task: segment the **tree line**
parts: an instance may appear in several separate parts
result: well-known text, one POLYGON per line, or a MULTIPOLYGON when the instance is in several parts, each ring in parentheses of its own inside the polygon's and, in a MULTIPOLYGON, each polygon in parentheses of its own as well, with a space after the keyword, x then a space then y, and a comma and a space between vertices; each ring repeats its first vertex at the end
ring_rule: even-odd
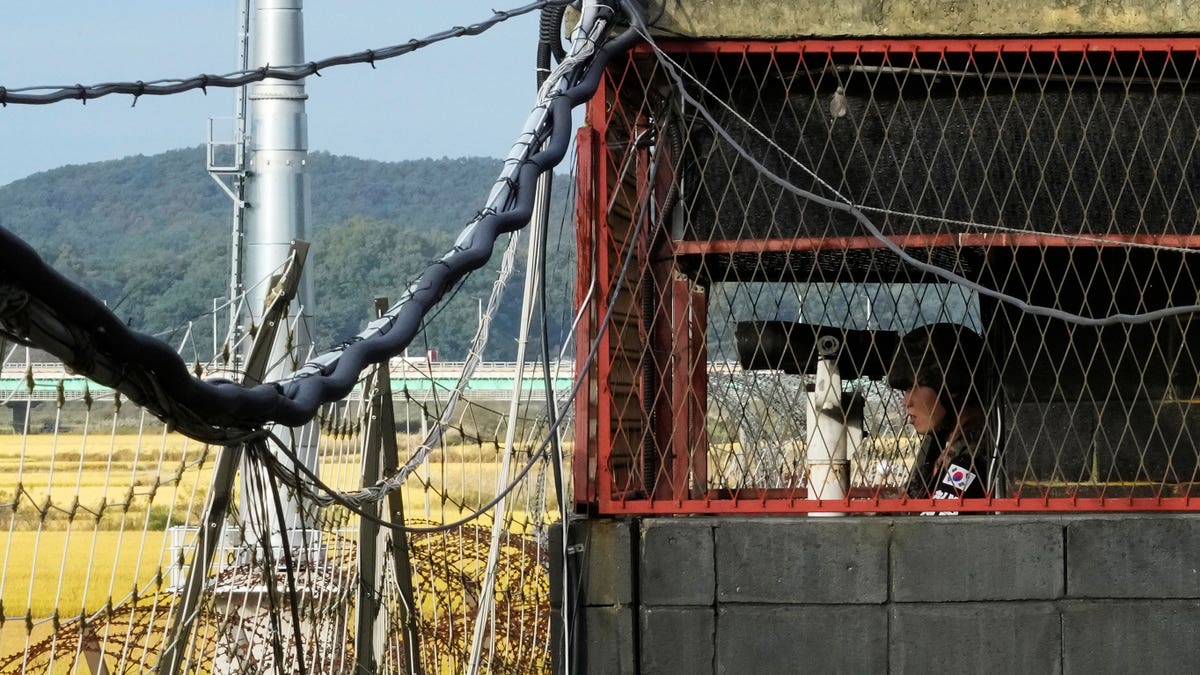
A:
MULTIPOLYGON (((135 328, 182 347, 186 358, 206 359, 212 354, 213 302, 227 297, 230 275, 232 202, 204 170, 204 148, 200 147, 55 169, 0 186, 0 224, 27 240, 47 262, 106 302, 120 318, 135 328)), ((481 208, 502 166, 499 159, 474 157, 381 162, 315 152, 310 155, 311 196, 309 273, 316 289, 314 335, 320 349, 352 337, 368 322, 375 296, 398 297, 411 279, 450 248, 457 234, 481 208)), ((436 348, 447 359, 462 358, 475 331, 479 302, 488 298, 506 239, 501 241, 488 267, 470 276, 429 320, 414 349, 436 348)), ((548 268, 551 339, 555 350, 569 324, 574 257, 567 178, 559 177, 552 202, 548 268)), ((514 359, 517 313, 508 310, 497 317, 485 359, 514 359)), ((523 270, 520 264, 506 296, 509 307, 519 306, 523 270)), ((217 331, 226 329, 222 312, 217 331)))

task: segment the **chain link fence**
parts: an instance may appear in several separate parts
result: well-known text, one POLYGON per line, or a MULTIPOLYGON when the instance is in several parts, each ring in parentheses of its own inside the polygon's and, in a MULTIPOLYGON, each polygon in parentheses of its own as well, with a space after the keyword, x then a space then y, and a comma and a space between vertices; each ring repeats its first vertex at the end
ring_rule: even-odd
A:
POLYGON ((580 301, 598 347, 587 377, 590 397, 578 403, 577 448, 587 448, 587 465, 577 465, 578 501, 607 513, 866 511, 1193 510, 1198 451, 1196 308, 1198 283, 1197 44, 1193 39, 1056 39, 743 42, 666 42, 650 45, 610 69, 580 137, 580 301), (917 389, 928 386, 941 415, 933 426, 921 420, 917 389), (965 491, 949 477, 951 466, 985 489, 965 491), (939 325, 939 338, 914 351, 915 337, 939 325), (821 353, 822 336, 836 339, 834 353, 821 353))

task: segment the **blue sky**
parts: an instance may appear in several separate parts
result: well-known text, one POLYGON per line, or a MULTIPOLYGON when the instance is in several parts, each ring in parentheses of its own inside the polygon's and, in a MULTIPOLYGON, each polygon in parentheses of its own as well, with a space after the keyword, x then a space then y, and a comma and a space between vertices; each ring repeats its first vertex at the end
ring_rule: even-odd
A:
MULTIPOLYGON (((533 13, 509 20, 481 36, 458 38, 380 64, 337 67, 307 81, 310 149, 382 160, 469 155, 504 156, 520 129, 533 100, 537 15, 533 13)), ((0 0, 5 19, 0 25, 0 86, 71 85, 232 72, 237 69, 238 0, 62 0, 48 4, 0 0)), ((231 117, 234 101, 233 90, 211 89, 206 97, 196 91, 168 97, 143 97, 134 108, 125 96, 41 106, 10 106, 0 109, 0 185, 51 168, 197 145, 204 141, 208 117, 231 117)), ((525 3, 519 0, 310 0, 305 2, 306 58, 314 59, 395 44, 455 26, 473 23, 491 16, 493 9, 512 9, 525 3)))

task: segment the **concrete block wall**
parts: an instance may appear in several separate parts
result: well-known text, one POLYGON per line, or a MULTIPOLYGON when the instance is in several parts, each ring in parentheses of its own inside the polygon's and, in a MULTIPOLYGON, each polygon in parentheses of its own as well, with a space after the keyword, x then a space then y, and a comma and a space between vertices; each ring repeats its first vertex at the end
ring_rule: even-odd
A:
MULTIPOLYGON (((1188 672, 1200 659, 1200 517, 1184 515, 1022 516, 780 518, 689 517, 581 520, 572 524, 572 568, 580 578, 577 641, 583 652, 573 672, 613 674, 850 673, 1123 673, 1188 672)), ((561 560, 552 563, 553 583, 561 590, 561 560)))
POLYGON ((653 25, 666 35, 674 37, 715 38, 730 37, 773 38, 801 36, 884 35, 960 35, 1175 32, 1194 31, 1200 23, 1200 7, 1188 2, 1175 3, 1147 0, 1124 0, 1120 3, 1102 0, 1057 0, 1053 2, 1029 0, 850 0, 834 3, 806 0, 784 3, 773 0, 703 0, 688 2, 649 0, 647 11, 653 25))

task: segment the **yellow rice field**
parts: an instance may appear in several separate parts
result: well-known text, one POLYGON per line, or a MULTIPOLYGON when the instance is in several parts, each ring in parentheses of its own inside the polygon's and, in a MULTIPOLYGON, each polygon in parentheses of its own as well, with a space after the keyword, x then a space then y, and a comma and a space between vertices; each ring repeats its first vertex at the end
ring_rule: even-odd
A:
MULTIPOLYGON (((99 610, 110 600, 117 602, 133 591, 155 584, 157 575, 166 575, 170 562, 164 548, 164 529, 173 524, 198 522, 219 450, 176 435, 122 434, 73 434, 16 436, 0 434, 0 592, 5 618, 31 616, 35 622, 58 614, 62 620, 99 610)), ((402 489, 407 518, 418 521, 445 522, 460 519, 494 494, 500 467, 494 452, 473 447, 451 449, 457 461, 431 463, 402 489)), ((356 454, 321 466, 322 477, 339 488, 356 488, 361 482, 361 468, 356 454)), ((509 502, 509 530, 528 534, 533 526, 525 504, 519 499, 509 502)), ((17 638, 24 641, 25 622, 7 621, 2 629, 4 645, 17 638)), ((475 523, 490 527, 492 518, 485 516, 475 523)), ((545 509, 557 508, 549 495, 545 509)))
MULTIPOLYGON (((124 532, 71 529, 63 531, 0 533, 0 554, 3 558, 1 597, 7 617, 26 615, 43 624, 34 629, 33 636, 48 635, 52 626, 46 619, 55 616, 55 610, 63 621, 79 616, 80 612, 93 613, 111 601, 116 603, 130 595, 136 587, 141 591, 154 583, 162 564, 163 532, 124 532)), ((0 629, 0 654, 9 654, 24 645, 27 629, 25 622, 9 620, 0 629)))

